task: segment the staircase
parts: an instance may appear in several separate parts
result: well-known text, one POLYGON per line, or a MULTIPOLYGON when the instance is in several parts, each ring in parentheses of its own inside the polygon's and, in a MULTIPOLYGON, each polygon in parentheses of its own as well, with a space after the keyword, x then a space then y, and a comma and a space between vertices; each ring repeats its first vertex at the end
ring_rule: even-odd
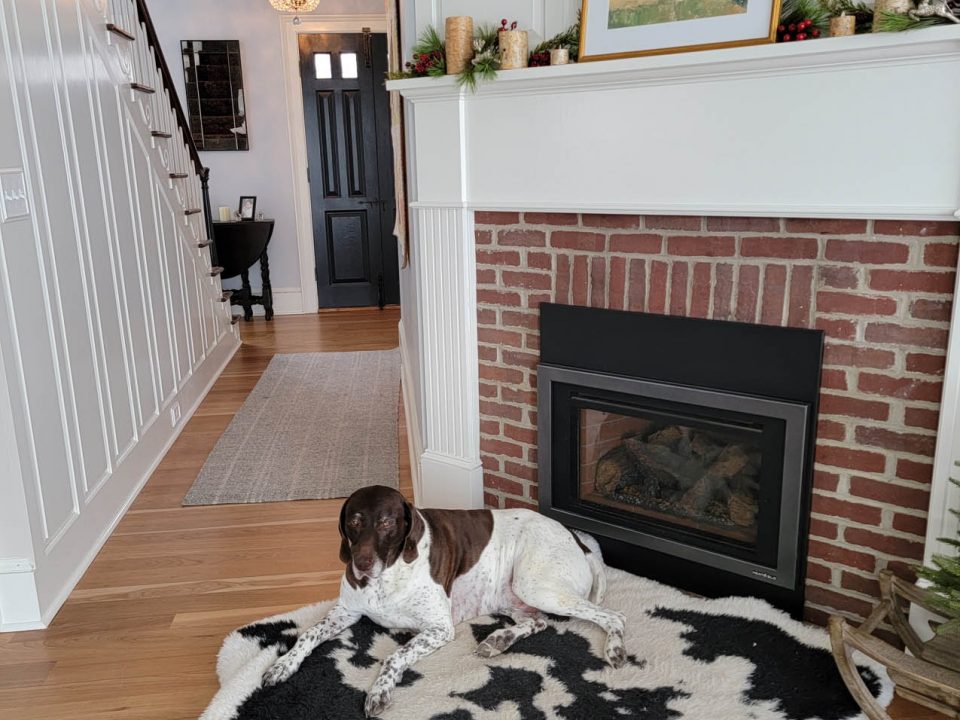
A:
POLYGON ((50 621, 239 345, 239 336, 212 252, 208 178, 194 144, 144 0, 6 0, 0 4, 0 236, 0 497, 0 631, 42 627, 50 621))
MULTIPOLYGON (((209 197, 209 169, 203 166, 155 30, 145 0, 106 0, 104 9, 108 42, 116 51, 120 67, 130 81, 123 83, 129 88, 131 101, 139 105, 154 149, 173 195, 180 207, 199 249, 209 248, 210 257, 216 257, 212 239, 212 221, 209 197)), ((211 272, 210 277, 217 277, 220 272, 211 272)))

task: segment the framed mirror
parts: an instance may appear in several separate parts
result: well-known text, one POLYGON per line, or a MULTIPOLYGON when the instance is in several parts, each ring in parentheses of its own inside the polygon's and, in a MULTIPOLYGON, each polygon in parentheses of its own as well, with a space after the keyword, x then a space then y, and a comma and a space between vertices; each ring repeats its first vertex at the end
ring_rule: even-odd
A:
POLYGON ((231 40, 204 41, 198 40, 183 40, 181 44, 190 127, 198 150, 205 151, 233 150, 246 152, 249 148, 239 41, 231 40))

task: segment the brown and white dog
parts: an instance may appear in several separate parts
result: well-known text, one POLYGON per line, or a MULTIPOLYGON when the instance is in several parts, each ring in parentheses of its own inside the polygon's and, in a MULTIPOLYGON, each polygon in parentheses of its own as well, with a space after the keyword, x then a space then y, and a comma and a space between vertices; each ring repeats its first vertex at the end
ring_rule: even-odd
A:
POLYGON ((392 488, 373 486, 356 491, 342 506, 339 524, 341 536, 340 559, 347 564, 338 601, 322 621, 302 634, 293 648, 264 673, 264 685, 278 684, 291 676, 315 647, 329 640, 365 616, 386 628, 416 630, 418 634, 386 659, 365 701, 366 716, 376 716, 390 704, 392 691, 408 667, 453 640, 455 625, 478 616, 500 613, 511 616, 515 625, 492 632, 477 648, 477 655, 489 658, 506 650, 516 641, 546 628, 540 611, 592 621, 606 631, 605 657, 615 669, 625 663, 623 615, 598 606, 607 587, 599 546, 591 536, 568 530, 554 520, 529 510, 417 510, 392 488))

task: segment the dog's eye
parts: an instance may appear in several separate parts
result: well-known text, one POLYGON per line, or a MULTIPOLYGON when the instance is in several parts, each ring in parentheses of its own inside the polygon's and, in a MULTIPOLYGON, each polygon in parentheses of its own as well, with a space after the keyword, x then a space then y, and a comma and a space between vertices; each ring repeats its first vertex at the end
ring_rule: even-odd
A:
POLYGON ((396 523, 395 519, 391 517, 385 517, 378 520, 378 528, 388 528, 393 527, 396 523))
POLYGON ((348 521, 348 525, 353 528, 359 528, 362 524, 362 520, 359 516, 355 516, 348 521))

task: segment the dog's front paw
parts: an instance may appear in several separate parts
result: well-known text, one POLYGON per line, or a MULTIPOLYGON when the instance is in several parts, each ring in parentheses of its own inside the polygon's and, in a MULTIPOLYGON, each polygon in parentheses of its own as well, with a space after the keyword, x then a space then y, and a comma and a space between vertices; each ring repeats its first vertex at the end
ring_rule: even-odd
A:
POLYGON ((375 685, 367 695, 364 708, 366 717, 375 717, 380 715, 392 702, 392 689, 375 685))
POLYGON ((289 679, 294 674, 295 670, 291 663, 285 662, 283 657, 274 663, 262 676, 262 685, 265 687, 274 686, 289 679))

